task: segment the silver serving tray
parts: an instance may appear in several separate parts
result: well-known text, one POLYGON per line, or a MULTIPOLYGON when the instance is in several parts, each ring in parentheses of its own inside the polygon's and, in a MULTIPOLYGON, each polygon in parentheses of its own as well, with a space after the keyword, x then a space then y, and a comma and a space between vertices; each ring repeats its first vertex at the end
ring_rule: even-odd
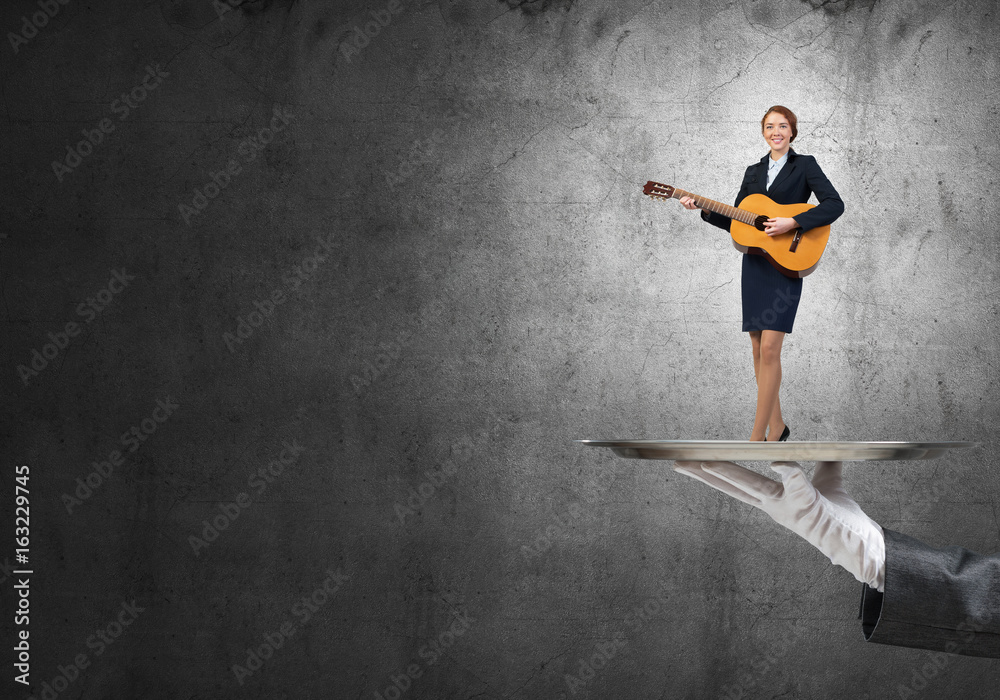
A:
POLYGON ((594 447, 610 447, 618 456, 641 459, 728 461, 732 460, 795 461, 851 461, 916 460, 936 458, 948 450, 975 447, 979 443, 969 442, 768 442, 701 440, 576 440, 582 444, 594 447))

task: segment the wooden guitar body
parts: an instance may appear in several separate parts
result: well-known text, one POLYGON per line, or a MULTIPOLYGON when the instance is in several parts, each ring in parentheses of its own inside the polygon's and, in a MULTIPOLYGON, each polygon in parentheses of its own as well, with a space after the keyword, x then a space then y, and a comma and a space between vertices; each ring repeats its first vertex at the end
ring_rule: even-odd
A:
MULTIPOLYGON (((805 277, 816 268, 828 242, 830 234, 830 225, 815 228, 805 232, 800 232, 798 244, 791 251, 795 231, 770 237, 756 226, 732 219, 730 230, 734 245, 740 252, 760 255, 768 259, 774 267, 789 277, 805 277)), ((793 217, 815 207, 808 203, 781 205, 762 194, 750 194, 737 205, 739 209, 760 215, 764 218, 793 217)))

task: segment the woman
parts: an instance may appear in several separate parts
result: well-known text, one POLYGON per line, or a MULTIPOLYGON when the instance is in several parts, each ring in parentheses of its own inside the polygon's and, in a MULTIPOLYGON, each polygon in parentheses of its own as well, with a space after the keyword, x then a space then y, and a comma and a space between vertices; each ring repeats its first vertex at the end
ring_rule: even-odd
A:
MULTIPOLYGON (((802 279, 785 277, 761 255, 744 254, 742 266, 743 331, 749 333, 752 346, 754 371, 758 389, 756 412, 750 441, 785 441, 791 431, 783 420, 779 398, 781 375, 780 355, 785 333, 791 333, 801 292, 802 279)), ((800 155, 789 147, 797 135, 797 118, 789 108, 777 105, 768 109, 761 122, 762 134, 771 152, 747 168, 735 204, 754 193, 764 194, 778 204, 806 203, 812 193, 819 199, 819 205, 793 218, 778 217, 766 220, 765 232, 771 237, 800 229, 804 231, 832 223, 843 213, 843 201, 812 156, 800 155)), ((728 231, 732 219, 703 209, 703 220, 728 231)), ((691 196, 679 200, 686 209, 697 209, 691 196)))

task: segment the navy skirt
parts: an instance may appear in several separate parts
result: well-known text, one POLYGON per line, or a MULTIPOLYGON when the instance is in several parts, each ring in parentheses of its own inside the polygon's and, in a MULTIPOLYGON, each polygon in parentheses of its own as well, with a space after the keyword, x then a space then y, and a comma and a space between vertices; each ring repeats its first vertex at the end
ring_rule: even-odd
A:
POLYGON ((782 274, 763 256, 744 253, 742 265, 742 290, 743 332, 752 331, 772 330, 791 333, 802 289, 802 278, 791 279, 782 274))

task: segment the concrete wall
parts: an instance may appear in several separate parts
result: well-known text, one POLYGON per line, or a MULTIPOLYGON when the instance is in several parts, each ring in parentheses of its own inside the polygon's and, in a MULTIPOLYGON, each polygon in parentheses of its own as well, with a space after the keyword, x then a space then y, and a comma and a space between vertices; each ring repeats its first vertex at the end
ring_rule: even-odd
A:
MULTIPOLYGON (((739 257, 725 236, 673 202, 651 203, 639 189, 650 178, 729 201, 745 166, 766 152, 757 123, 769 104, 787 104, 799 113, 798 151, 815 155, 847 203, 821 267, 807 279, 795 331, 785 342, 783 404, 794 440, 978 440, 982 448, 931 461, 848 466, 849 489, 879 523, 935 543, 996 551, 998 376, 998 16, 993 2, 717 0, 351 2, 174 0, 53 3, 43 25, 35 1, 15 0, 1 10, 4 176, 2 260, 5 337, 4 523, 11 529, 15 463, 31 466, 31 679, 35 697, 112 698, 215 698, 890 697, 925 682, 924 697, 985 697, 1000 679, 994 662, 956 657, 922 681, 930 653, 865 644, 855 617, 861 585, 753 509, 673 474, 668 464, 628 461, 572 443, 577 438, 745 439, 755 400, 748 339, 739 330, 739 257)), ((13 576, 4 568, 4 648, 22 626, 12 624, 13 576)), ((26 696, 6 665, 5 692, 26 696)))

